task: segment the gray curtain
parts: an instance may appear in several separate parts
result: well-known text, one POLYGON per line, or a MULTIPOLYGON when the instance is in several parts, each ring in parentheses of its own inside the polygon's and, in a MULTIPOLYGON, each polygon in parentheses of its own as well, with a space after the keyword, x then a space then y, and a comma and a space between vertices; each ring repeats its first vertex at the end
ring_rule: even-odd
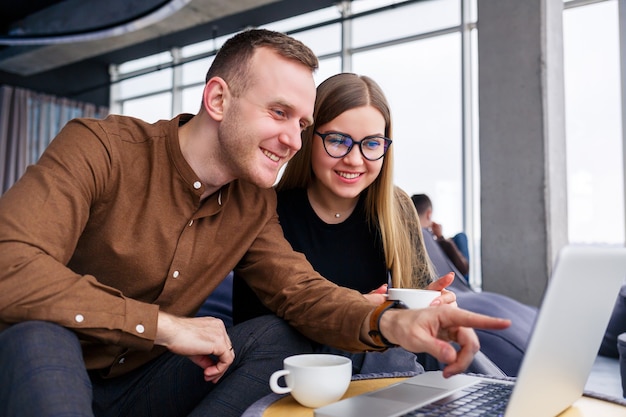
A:
POLYGON ((77 117, 85 117, 104 118, 108 113, 108 108, 91 104, 34 92, 29 90, 8 86, 0 86, 0 195, 13 185, 25 171, 27 166, 36 162, 50 142, 68 121, 77 117))

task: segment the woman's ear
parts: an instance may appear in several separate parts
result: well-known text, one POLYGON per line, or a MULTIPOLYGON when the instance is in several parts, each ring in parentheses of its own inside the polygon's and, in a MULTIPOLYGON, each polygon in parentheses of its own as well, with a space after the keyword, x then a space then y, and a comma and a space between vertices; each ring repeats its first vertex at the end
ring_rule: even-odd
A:
POLYGON ((222 121, 225 109, 230 97, 229 89, 227 84, 221 77, 212 77, 206 84, 203 93, 203 107, 207 114, 216 121, 222 121))

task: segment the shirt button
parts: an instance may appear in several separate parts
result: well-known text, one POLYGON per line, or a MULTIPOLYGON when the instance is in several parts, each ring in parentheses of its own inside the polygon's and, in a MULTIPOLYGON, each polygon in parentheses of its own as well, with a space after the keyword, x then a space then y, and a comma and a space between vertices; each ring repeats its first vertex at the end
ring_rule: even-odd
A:
POLYGON ((77 314, 75 317, 75 321, 78 323, 82 323, 84 320, 84 316, 81 314, 77 314))
POLYGON ((202 185, 200 181, 195 181, 193 185, 194 188, 196 189, 200 189, 202 185))
POLYGON ((193 218, 188 224, 188 226, 192 226, 194 222, 193 218))
POLYGON ((136 329, 137 333, 142 334, 144 333, 145 329, 143 325, 139 324, 136 327, 136 329))
POLYGON ((178 278, 180 274, 179 271, 174 271, 173 274, 173 278, 178 278))

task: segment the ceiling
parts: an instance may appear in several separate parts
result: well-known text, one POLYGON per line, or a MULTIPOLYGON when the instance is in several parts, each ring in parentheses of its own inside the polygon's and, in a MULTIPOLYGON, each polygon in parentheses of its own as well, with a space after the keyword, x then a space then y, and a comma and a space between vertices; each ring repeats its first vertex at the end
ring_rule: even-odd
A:
POLYGON ((89 60, 104 64, 117 63, 163 51, 175 46, 182 46, 241 30, 246 27, 259 25, 334 4, 337 0, 144 0, 0 0, 0 83, 3 73, 11 76, 26 77, 37 75, 89 60))

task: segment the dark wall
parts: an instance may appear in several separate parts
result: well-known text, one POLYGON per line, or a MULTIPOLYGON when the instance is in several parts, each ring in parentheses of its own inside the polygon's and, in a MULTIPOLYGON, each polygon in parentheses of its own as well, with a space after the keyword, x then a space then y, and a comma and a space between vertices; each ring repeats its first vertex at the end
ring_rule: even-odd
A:
POLYGON ((6 72, 0 71, 0 84, 4 84, 28 89, 38 92, 91 103, 101 106, 109 106, 109 99, 110 79, 107 64, 93 60, 87 60, 50 71, 26 77, 6 72))

